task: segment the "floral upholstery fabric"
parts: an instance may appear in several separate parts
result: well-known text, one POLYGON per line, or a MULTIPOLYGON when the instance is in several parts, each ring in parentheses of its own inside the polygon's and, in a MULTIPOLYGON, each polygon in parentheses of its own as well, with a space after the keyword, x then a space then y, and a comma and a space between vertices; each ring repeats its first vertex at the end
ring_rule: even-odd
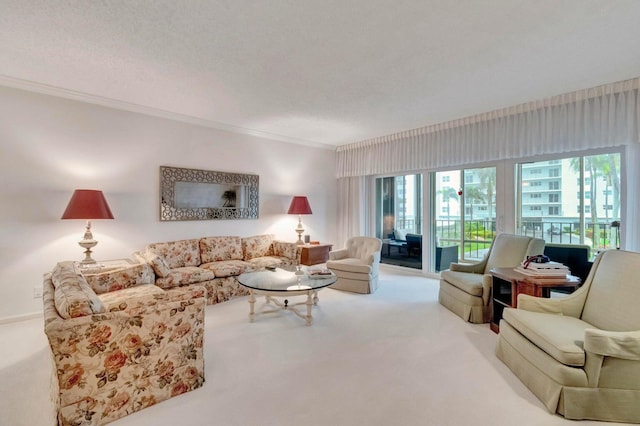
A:
POLYGON ((227 301, 234 297, 240 296, 244 296, 249 294, 249 289, 239 284, 236 277, 226 277, 224 278, 218 278, 215 280, 216 288, 216 302, 214 303, 219 303, 227 301))
POLYGON ((188 266, 197 266, 201 263, 199 243, 197 239, 192 239, 188 240, 183 240, 168 242, 156 243, 148 245, 146 249, 146 253, 155 253, 164 260, 169 268, 176 268, 188 266))
POLYGON ((219 278, 239 275, 252 268, 250 263, 239 260, 228 260, 226 261, 220 261, 208 263, 201 265, 201 268, 211 271, 216 275, 214 276, 219 278))
POLYGON ((105 308, 101 301, 82 275, 79 271, 78 265, 74 262, 69 261, 58 263, 51 274, 48 274, 54 288, 54 292, 53 297, 55 306, 61 317, 66 319, 80 317, 105 312, 105 308))
POLYGON ((59 425, 99 425, 107 423, 172 397, 202 386, 204 379, 203 337, 204 333, 204 287, 193 286, 164 291, 153 285, 136 286, 100 295, 110 312, 66 319, 59 315, 54 303, 54 290, 51 275, 45 275, 43 290, 45 332, 48 338, 55 367, 52 392, 54 396, 59 425))
POLYGON ((301 253, 301 247, 294 243, 287 242, 274 240, 272 246, 273 256, 288 259, 296 266, 299 262, 301 253))
POLYGON ((299 264, 301 249, 294 243, 273 240, 273 235, 261 235, 253 237, 241 238, 237 236, 225 236, 207 237, 196 240, 186 240, 151 244, 142 252, 133 253, 134 258, 151 266, 155 273, 155 284, 164 289, 197 284, 206 287, 206 304, 215 304, 237 295, 248 294, 248 291, 238 284, 235 277, 247 271, 268 266, 291 266, 299 264), (187 259, 199 259, 201 263, 189 266, 175 266, 187 263, 187 259), (194 253, 194 241, 197 241, 198 254, 194 253), (186 256, 181 253, 182 248, 188 251, 186 256))
POLYGON ((156 275, 160 277, 166 277, 170 272, 170 268, 163 256, 156 253, 151 252, 147 252, 142 256, 144 261, 149 263, 153 270, 156 275))
POLYGON ((102 273, 88 274, 84 275, 88 283, 96 294, 100 294, 110 292, 144 284, 153 283, 155 278, 154 274, 150 266, 146 264, 141 264, 108 271, 102 273))
POLYGON ((272 247, 273 235, 259 235, 251 237, 242 238, 242 247, 245 260, 250 260, 254 258, 263 257, 268 255, 273 254, 272 247))
POLYGON ((267 267, 274 267, 285 266, 283 260, 279 258, 271 256, 265 256, 263 257, 251 258, 248 262, 252 265, 253 269, 259 269, 267 267))
POLYGON ((219 237, 208 237, 200 239, 200 247, 202 263, 204 264, 218 261, 237 260, 242 260, 243 258, 242 245, 240 237, 232 236, 221 236, 219 237))
POLYGON ((133 306, 139 306, 138 307, 147 302, 153 303, 157 300, 164 297, 165 291, 153 284, 147 284, 113 291, 99 296, 106 309, 107 312, 124 311, 130 312, 130 307, 133 306))
POLYGON ((172 269, 166 277, 157 277, 155 284, 160 287, 165 289, 183 285, 192 284, 214 279, 215 277, 214 273, 207 269, 200 267, 181 267, 172 269))

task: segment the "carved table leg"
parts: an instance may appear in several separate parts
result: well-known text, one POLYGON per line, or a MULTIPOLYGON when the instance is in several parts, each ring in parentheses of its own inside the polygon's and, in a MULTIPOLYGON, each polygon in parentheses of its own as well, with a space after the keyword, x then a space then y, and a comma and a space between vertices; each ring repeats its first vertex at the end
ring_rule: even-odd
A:
POLYGON ((307 292, 307 299, 306 303, 307 307, 306 324, 310 326, 312 323, 312 316, 311 311, 312 313, 312 307, 314 304, 312 297, 312 292, 310 291, 311 292, 307 292))
POLYGON ((255 318, 255 314, 254 307, 256 301, 254 291, 250 289, 249 301, 250 307, 250 311, 249 316, 250 322, 254 322, 255 318))

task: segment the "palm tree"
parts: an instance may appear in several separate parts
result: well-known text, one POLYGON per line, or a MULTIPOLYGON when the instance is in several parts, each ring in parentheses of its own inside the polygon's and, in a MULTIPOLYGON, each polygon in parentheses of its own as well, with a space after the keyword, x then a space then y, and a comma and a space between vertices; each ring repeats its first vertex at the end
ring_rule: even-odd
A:
POLYGON ((222 207, 235 207, 236 203, 236 191, 234 190, 227 190, 222 194, 221 198, 225 201, 224 202, 222 207))
POLYGON ((447 204, 447 216, 449 219, 451 215, 450 212, 450 203, 452 199, 457 200, 458 196, 457 192, 454 188, 446 186, 437 192, 442 195, 442 202, 447 204))

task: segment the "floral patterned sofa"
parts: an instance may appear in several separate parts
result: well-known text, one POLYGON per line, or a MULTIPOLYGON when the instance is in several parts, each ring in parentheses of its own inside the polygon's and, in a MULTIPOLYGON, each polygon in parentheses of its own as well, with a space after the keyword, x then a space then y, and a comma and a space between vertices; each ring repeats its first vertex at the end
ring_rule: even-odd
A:
POLYGON ((205 289, 201 285, 164 290, 153 284, 154 274, 147 264, 85 276, 75 262, 59 262, 51 273, 45 274, 43 286, 45 332, 50 345, 53 364, 52 393, 60 425, 98 425, 107 423, 169 398, 200 387, 204 381, 203 337, 204 325, 205 289))
POLYGON ((155 283, 159 288, 167 289, 194 284, 203 285, 207 293, 207 304, 213 304, 225 301, 235 296, 248 295, 248 291, 238 283, 236 277, 246 271, 258 269, 268 266, 290 266, 299 264, 300 251, 295 243, 274 240, 274 236, 269 234, 242 238, 238 236, 219 236, 148 244, 142 252, 134 253, 134 257, 151 265, 156 275, 155 283))

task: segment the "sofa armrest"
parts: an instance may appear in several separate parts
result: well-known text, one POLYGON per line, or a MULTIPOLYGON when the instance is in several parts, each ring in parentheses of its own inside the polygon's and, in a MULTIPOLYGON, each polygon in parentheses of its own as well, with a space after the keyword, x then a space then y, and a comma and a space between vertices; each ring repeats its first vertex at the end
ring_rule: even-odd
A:
POLYGON ((534 312, 558 314, 579 318, 581 315, 588 287, 583 286, 570 295, 560 298, 541 298, 523 294, 518 294, 517 304, 516 308, 534 312))
POLYGON ((632 331, 618 332, 595 329, 585 329, 584 347, 585 351, 594 353, 599 355, 631 360, 640 360, 640 331, 632 331))
POLYGON ((333 250, 329 252, 329 259, 332 260, 338 260, 343 259, 348 257, 348 250, 346 249, 340 249, 336 250, 333 250))

